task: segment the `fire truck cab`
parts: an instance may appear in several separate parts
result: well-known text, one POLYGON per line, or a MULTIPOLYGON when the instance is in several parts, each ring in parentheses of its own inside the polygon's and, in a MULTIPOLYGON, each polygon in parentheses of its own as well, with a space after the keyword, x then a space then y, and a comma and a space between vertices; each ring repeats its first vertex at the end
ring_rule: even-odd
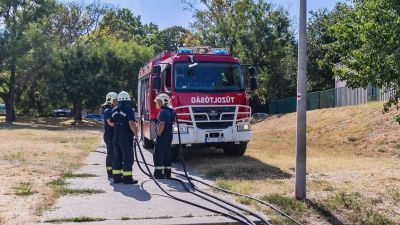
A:
MULTIPOLYGON (((177 113, 182 145, 186 147, 205 146, 214 146, 218 148, 223 148, 225 155, 242 155, 246 152, 247 143, 251 140, 252 132, 250 128, 251 110, 246 90, 254 90, 258 87, 254 67, 241 65, 238 58, 232 57, 226 49, 207 47, 190 47, 180 48, 175 52, 165 52, 154 58, 140 70, 138 82, 138 115, 141 119, 140 123, 141 137, 144 147, 149 148, 153 145, 152 140, 156 138, 157 119, 159 112, 155 106, 154 100, 158 93, 167 93, 171 98, 171 104, 177 113)), ((174 136, 172 144, 172 157, 176 158, 178 151, 178 126, 173 127, 174 136)))

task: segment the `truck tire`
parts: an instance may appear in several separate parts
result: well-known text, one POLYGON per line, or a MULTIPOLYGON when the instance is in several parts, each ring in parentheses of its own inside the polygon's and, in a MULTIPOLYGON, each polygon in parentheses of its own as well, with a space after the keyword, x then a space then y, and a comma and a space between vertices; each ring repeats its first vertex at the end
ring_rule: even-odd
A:
POLYGON ((240 144, 228 143, 223 146, 223 150, 226 155, 233 156, 241 156, 245 153, 247 146, 247 142, 241 142, 240 144))

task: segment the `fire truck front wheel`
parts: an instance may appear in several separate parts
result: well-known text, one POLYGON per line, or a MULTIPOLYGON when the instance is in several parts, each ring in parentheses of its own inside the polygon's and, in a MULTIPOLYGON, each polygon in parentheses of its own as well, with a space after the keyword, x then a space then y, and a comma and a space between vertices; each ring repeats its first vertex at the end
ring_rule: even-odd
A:
POLYGON ((226 155, 235 156, 241 156, 245 153, 247 146, 247 142, 241 142, 240 144, 230 143, 228 143, 224 144, 223 149, 223 150, 226 155))

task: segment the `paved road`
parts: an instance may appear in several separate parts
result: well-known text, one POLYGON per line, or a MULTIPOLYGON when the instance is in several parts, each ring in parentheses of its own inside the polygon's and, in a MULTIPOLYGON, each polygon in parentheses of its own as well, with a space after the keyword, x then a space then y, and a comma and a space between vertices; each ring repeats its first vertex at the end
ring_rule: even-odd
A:
MULTIPOLYGON (((206 225, 215 224, 239 224, 232 220, 202 209, 177 201, 167 196, 155 185, 153 181, 140 171, 136 164, 134 166, 134 177, 139 180, 139 184, 135 185, 112 184, 107 178, 105 171, 105 148, 102 146, 95 151, 90 153, 85 166, 80 170, 75 173, 84 173, 95 174, 97 177, 68 179, 69 184, 69 188, 87 188, 103 190, 104 193, 88 195, 62 196, 51 210, 45 213, 42 222, 37 225, 48 225, 53 223, 45 222, 50 220, 69 219, 79 217, 102 218, 106 220, 104 221, 83 223, 86 225, 106 225, 111 224, 115 225, 174 224, 202 224, 206 225)), ((189 193, 185 192, 179 183, 167 180, 162 180, 162 186, 172 194, 197 203, 210 208, 223 210, 189 193)), ((153 162, 151 153, 145 151, 145 156, 149 162, 153 162)), ((220 194, 217 195, 229 200, 234 201, 232 197, 220 194)), ((65 222, 57 224, 65 225, 78 223, 65 222)), ((190 170, 190 175, 200 178, 190 170)), ((206 187, 198 185, 198 186, 206 191, 206 187)), ((174 165, 175 169, 180 166, 174 165)))

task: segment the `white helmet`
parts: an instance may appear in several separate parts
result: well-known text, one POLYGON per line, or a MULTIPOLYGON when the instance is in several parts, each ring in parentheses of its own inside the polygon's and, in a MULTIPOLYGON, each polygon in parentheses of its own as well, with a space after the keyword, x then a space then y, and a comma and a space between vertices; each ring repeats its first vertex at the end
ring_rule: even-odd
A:
POLYGON ((154 101, 155 103, 158 99, 159 100, 162 102, 162 105, 166 105, 166 106, 170 105, 170 98, 167 94, 163 93, 162 93, 158 95, 157 96, 154 101))
POLYGON ((108 94, 107 92, 106 99, 106 100, 104 104, 112 104, 113 100, 117 99, 118 98, 118 94, 114 92, 109 92, 108 94))
POLYGON ((125 91, 121 91, 118 95, 118 101, 131 101, 130 95, 126 92, 125 91))

